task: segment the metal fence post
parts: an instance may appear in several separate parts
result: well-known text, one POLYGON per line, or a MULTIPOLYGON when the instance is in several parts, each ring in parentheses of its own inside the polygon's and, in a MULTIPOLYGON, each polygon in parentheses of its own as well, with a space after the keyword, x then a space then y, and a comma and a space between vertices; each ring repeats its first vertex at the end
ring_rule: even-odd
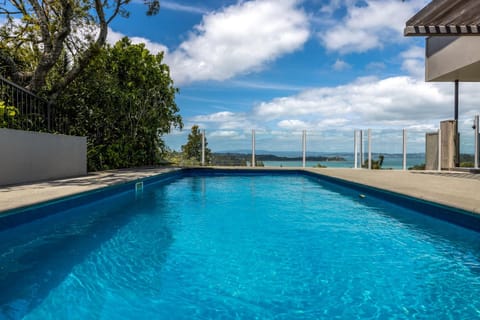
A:
POLYGON ((358 168, 357 164, 358 160, 358 143, 357 138, 358 134, 358 130, 355 129, 354 132, 354 169, 356 169, 358 168))
POLYGON ((474 126, 474 130, 475 134, 474 139, 475 146, 474 165, 475 169, 478 169, 479 167, 479 160, 480 154, 479 156, 480 148, 480 144, 479 146, 480 141, 479 136, 479 126, 480 124, 479 117, 480 119, 479 115, 476 115, 475 117, 474 126))
POLYGON ((406 129, 403 129, 403 169, 404 171, 407 170, 407 133, 406 129))
POLYGON ((255 131, 256 130, 252 129, 252 160, 251 167, 255 167, 256 166, 255 163, 255 131))
POLYGON ((201 165, 204 166, 205 164, 205 131, 203 128, 202 133, 202 148, 201 161, 201 165))
POLYGON ((302 167, 305 168, 306 166, 306 130, 303 130, 302 135, 302 167))
POLYGON ((359 134, 360 134, 359 140, 360 144, 360 168, 363 168, 364 161, 363 146, 363 130, 360 130, 359 134))
POLYGON ((368 169, 371 170, 372 168, 372 160, 371 155, 372 157, 371 150, 371 129, 368 129, 368 169))
POLYGON ((440 171, 442 170, 441 162, 442 158, 442 147, 441 134, 441 130, 439 126, 438 133, 438 142, 437 140, 438 146, 438 163, 437 170, 440 171))

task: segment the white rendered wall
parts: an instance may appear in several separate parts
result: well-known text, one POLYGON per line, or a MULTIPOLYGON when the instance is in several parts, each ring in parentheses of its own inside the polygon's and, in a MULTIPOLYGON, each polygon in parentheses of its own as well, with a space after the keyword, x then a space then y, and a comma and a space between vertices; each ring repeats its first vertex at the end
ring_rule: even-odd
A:
MULTIPOLYGON (((457 80, 464 82, 476 82, 480 81, 480 37, 474 36, 460 37, 429 57, 426 57, 426 74, 425 72, 426 81, 431 81, 440 82, 445 81, 449 82, 457 80)), ((437 38, 431 37, 426 41, 436 41, 437 38)))
POLYGON ((85 175, 87 172, 87 161, 86 156, 87 150, 86 137, 81 137, 33 132, 7 129, 0 129, 0 185, 6 185, 70 177, 85 175))

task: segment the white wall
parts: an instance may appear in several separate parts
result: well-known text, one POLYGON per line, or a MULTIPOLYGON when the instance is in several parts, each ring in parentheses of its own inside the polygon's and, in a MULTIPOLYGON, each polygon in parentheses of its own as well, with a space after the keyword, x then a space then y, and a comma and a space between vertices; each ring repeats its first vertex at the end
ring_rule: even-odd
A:
MULTIPOLYGON (((465 82, 476 82, 480 81, 480 37, 476 36, 459 37, 454 41, 448 44, 440 50, 436 51, 433 55, 426 57, 426 81, 434 81, 438 82, 445 81, 453 81, 457 80, 465 82)), ((441 41, 440 37, 432 37, 427 39, 427 42, 441 41)))
POLYGON ((81 137, 33 132, 7 129, 0 129, 0 185, 5 185, 46 180, 51 179, 62 178, 85 175, 87 172, 86 151, 87 153, 86 137, 81 137))

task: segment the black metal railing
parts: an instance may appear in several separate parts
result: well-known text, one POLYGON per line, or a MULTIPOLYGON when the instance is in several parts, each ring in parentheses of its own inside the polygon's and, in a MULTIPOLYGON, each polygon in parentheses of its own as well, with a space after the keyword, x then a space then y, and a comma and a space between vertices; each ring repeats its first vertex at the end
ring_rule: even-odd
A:
POLYGON ((62 116, 51 103, 9 80, 0 75, 0 128, 6 128, 42 132, 65 133, 65 123, 62 116))

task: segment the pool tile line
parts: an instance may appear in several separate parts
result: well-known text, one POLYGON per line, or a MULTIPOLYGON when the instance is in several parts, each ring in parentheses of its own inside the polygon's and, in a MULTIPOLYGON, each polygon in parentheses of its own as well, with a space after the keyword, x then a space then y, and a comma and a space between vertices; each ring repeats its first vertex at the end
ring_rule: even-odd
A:
POLYGON ((107 186, 83 192, 54 199, 36 204, 21 207, 0 212, 0 231, 7 229, 42 218, 73 207, 85 205, 104 198, 121 194, 127 192, 135 193, 135 184, 142 181, 145 187, 157 183, 164 183, 182 176, 183 170, 175 170, 173 171, 165 172, 152 176, 138 178, 124 183, 107 186))
POLYGON ((418 198, 391 191, 333 177, 322 175, 319 173, 307 172, 321 181, 327 181, 333 184, 341 185, 347 188, 357 191, 359 196, 373 196, 400 206, 405 208, 414 210, 426 215, 461 226, 465 228, 480 232, 480 215, 476 214, 476 213, 453 207, 418 198))
POLYGON ((233 174, 238 174, 250 176, 261 174, 269 174, 282 175, 297 174, 310 177, 322 182, 328 182, 335 185, 339 185, 352 190, 355 190, 358 195, 369 196, 373 196, 406 208, 415 210, 432 217, 446 221, 476 231, 480 231, 480 215, 476 213, 412 196, 351 181, 340 178, 325 175, 320 172, 315 172, 308 170, 291 168, 285 169, 273 170, 269 168, 258 168, 254 170, 249 169, 233 170, 229 168, 202 168, 200 169, 195 169, 188 174, 197 176, 202 175, 227 176, 233 174))
MULTIPOLYGON (((366 194, 370 196, 374 196, 423 213, 473 230, 480 231, 480 214, 435 202, 383 188, 379 188, 369 185, 326 174, 331 171, 319 170, 307 170, 300 168, 223 168, 202 167, 200 168, 188 168, 168 170, 160 172, 150 172, 150 175, 138 177, 133 176, 125 180, 91 190, 56 198, 42 203, 19 207, 8 210, 0 211, 0 230, 7 228, 49 215, 53 212, 70 208, 75 205, 80 205, 122 192, 130 191, 134 192, 136 183, 141 181, 147 186, 158 183, 164 183, 170 179, 175 179, 182 176, 229 175, 245 175, 252 176, 260 174, 276 175, 298 174, 315 178, 321 181, 339 185, 354 190, 360 194, 366 194)), ((112 176, 112 180, 120 180, 112 176)), ((70 183, 74 184, 74 178, 70 183)), ((61 182, 54 182, 60 184, 61 182)))

